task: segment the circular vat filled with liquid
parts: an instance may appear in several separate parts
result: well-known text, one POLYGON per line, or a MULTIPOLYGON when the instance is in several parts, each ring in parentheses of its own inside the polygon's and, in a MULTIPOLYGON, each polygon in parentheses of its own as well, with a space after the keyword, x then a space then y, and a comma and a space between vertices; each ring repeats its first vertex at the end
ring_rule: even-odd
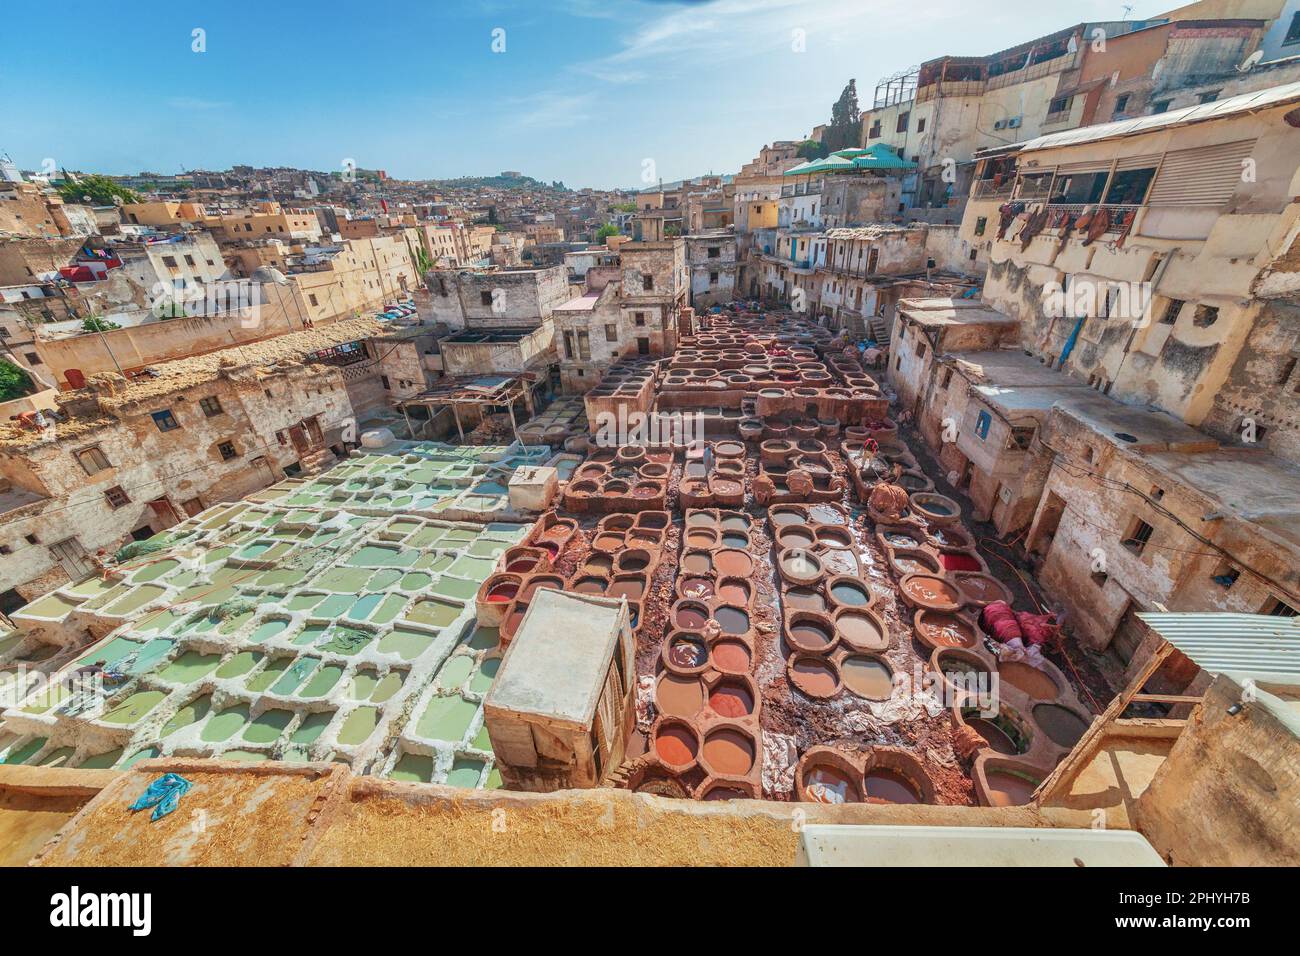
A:
POLYGON ((819 525, 815 532, 816 543, 825 547, 841 549, 853 547, 854 543, 851 532, 846 528, 827 525, 819 525))
POLYGON ((675 627, 695 631, 701 630, 710 618, 709 607, 701 601, 685 599, 676 603, 672 610, 672 620, 675 627))
POLYGON ((1032 734, 1024 717, 1017 711, 1001 702, 994 714, 990 710, 982 713, 979 707, 972 704, 961 704, 958 709, 961 722, 984 738, 990 749, 999 754, 1015 756, 1027 752, 1032 744, 1032 734))
POLYGON ((816 699, 829 699, 841 692, 842 684, 839 669, 834 663, 819 655, 804 653, 795 653, 788 659, 786 667, 788 680, 795 688, 808 697, 816 699))
POLYGON ((781 528, 794 525, 806 526, 808 522, 806 510, 802 507, 790 505, 779 505, 769 509, 769 517, 775 528, 781 528))
POLYGON ((717 528, 702 527, 687 527, 685 535, 685 545, 689 548, 709 549, 715 547, 719 541, 720 534, 717 528))
POLYGON ((673 631, 665 640, 662 656, 665 667, 675 673, 686 675, 700 673, 708 665, 709 657, 705 641, 702 635, 683 631, 673 631))
POLYGON ((649 551, 642 549, 624 550, 616 556, 615 565, 617 571, 623 573, 644 571, 651 566, 653 557, 649 551))
POLYGON ((810 749, 803 754, 796 768, 796 796, 799 801, 832 804, 854 803, 863 802, 861 771, 849 757, 830 747, 818 746, 810 749))
POLYGON ((978 572, 960 572, 950 575, 966 603, 981 607, 997 601, 1003 601, 1009 604, 1013 603, 1014 596, 1008 587, 996 578, 990 575, 978 572))
POLYGON ((754 568, 753 558, 745 551, 736 549, 722 549, 713 554, 713 565, 718 575, 725 577, 749 578, 753 574, 754 568))
POLYGON ((664 765, 678 771, 688 768, 694 764, 699 754, 700 744, 698 732, 692 724, 682 719, 670 717, 662 717, 657 722, 652 732, 652 743, 655 754, 664 765))
POLYGON ((717 596, 721 602, 740 607, 748 606, 753 593, 753 588, 748 579, 739 577, 728 577, 720 580, 717 584, 717 596))
POLYGON ((825 614, 808 611, 791 610, 787 613, 785 623, 785 641, 792 651, 810 654, 827 654, 836 643, 836 630, 833 620, 825 614))
POLYGON ((703 575, 712 573, 714 569, 712 555, 706 551, 688 551, 682 556, 681 570, 685 573, 691 575, 703 575))
POLYGON ((872 803, 929 804, 936 802, 934 785, 921 762, 911 754, 898 748, 882 746, 873 748, 868 758, 864 781, 865 800, 872 803))
POLYGON ((881 701, 886 700, 892 697, 894 670, 887 660, 877 655, 865 654, 848 654, 839 663, 842 685, 851 693, 866 700, 881 701))
POLYGON ((842 643, 855 651, 873 653, 887 650, 890 643, 889 633, 883 619, 873 611, 867 608, 843 608, 835 612, 833 619, 835 631, 842 643))
POLYGON ((784 591, 783 600, 788 610, 800 610, 820 613, 827 611, 829 604, 819 589, 808 587, 793 587, 784 591))
POLYGON ((708 692, 708 708, 720 717, 739 719, 751 716, 754 712, 757 697, 755 685, 749 676, 722 677, 708 692))
POLYGON ((806 549, 812 547, 816 541, 816 534, 810 527, 799 525, 786 525, 777 528, 775 538, 778 547, 782 549, 806 549))
POLYGON ((746 609, 727 604, 720 604, 714 607, 712 616, 721 628, 723 634, 735 636, 747 633, 750 628, 750 617, 746 609))
POLYGON ((697 791, 696 798, 703 801, 721 801, 739 799, 754 799, 757 795, 752 787, 739 781, 721 780, 714 780, 710 779, 701 785, 697 791))
POLYGON ((1037 703, 1031 709, 1033 720, 1051 741, 1061 747, 1069 748, 1073 746, 1088 728, 1091 721, 1072 709, 1056 703, 1037 703))
POLYGON ((941 576, 929 574, 910 574, 903 577, 899 585, 901 593, 905 601, 915 607, 939 611, 954 612, 960 608, 963 602, 962 596, 954 585, 941 576))
POLYGON ((910 497, 912 506, 928 523, 942 526, 948 524, 954 523, 960 519, 961 513, 960 505, 951 498, 932 492, 915 492, 910 497))
POLYGON ((721 672, 729 674, 747 674, 751 669, 753 654, 749 646, 744 641, 732 638, 721 638, 715 640, 710 651, 710 659, 714 667, 721 672))
POLYGON ((705 732, 702 747, 702 764, 711 774, 721 777, 744 777, 753 769, 757 757, 758 747, 753 735, 742 727, 722 725, 705 732))
POLYGON ((707 689, 701 678, 678 675, 671 672, 663 672, 657 680, 655 687, 655 704, 660 713, 667 716, 686 717, 694 716, 704 707, 707 696, 707 689))
POLYGON ((990 666, 981 656, 970 650, 958 647, 942 647, 935 650, 931 657, 931 670, 940 676, 944 684, 945 701, 960 700, 970 695, 991 694, 992 684, 990 666))
POLYGON ((821 559, 810 551, 795 548, 783 550, 777 560, 779 572, 784 579, 792 584, 808 586, 815 584, 820 580, 824 572, 821 559))
POLYGON ((1047 671, 1022 661, 1005 660, 998 663, 998 671, 1000 680, 1021 691, 1035 701, 1054 701, 1060 693, 1060 688, 1055 678, 1047 671))
POLYGON ((1041 770, 1009 761, 989 761, 984 765, 982 774, 976 773, 977 794, 985 805, 995 807, 1028 805, 1032 800, 1034 792, 1042 782, 1041 770))
POLYGON ((870 603, 871 595, 866 583, 855 577, 847 575, 840 575, 830 579, 827 583, 827 591, 834 605, 838 608, 864 608, 870 603))
POLYGON ((914 632, 921 643, 933 649, 949 647, 966 648, 973 648, 979 643, 979 635, 977 627, 965 617, 951 612, 921 609, 914 616, 914 632))

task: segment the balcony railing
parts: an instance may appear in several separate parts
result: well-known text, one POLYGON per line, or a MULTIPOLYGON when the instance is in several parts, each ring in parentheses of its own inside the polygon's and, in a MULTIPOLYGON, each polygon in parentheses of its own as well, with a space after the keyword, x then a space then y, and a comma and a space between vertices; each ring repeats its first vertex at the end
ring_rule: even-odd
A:
POLYGON ((821 193, 823 185, 823 180, 819 179, 805 182, 799 182, 782 185, 781 195, 784 198, 807 195, 817 195, 821 193))
POLYGON ((994 180, 977 180, 972 188, 971 198, 979 200, 1010 199, 1014 190, 1015 182, 1013 178, 999 183, 994 180))

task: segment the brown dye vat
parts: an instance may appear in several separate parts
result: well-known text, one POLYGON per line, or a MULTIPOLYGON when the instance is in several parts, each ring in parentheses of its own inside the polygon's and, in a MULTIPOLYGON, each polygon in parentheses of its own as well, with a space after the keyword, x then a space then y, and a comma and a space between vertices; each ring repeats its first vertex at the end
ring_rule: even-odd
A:
POLYGON ((986 784, 985 793, 990 805, 997 807, 1026 805, 1032 801, 1034 792, 1042 781, 1009 770, 987 770, 984 776, 986 784))
POLYGON ((685 542, 688 547, 710 548, 718 543, 719 535, 716 529, 701 527, 699 528, 689 528, 686 533, 685 542))
POLYGON ((866 652, 877 652, 886 650, 890 642, 889 633, 882 619, 871 610, 846 608, 836 612, 834 616, 834 627, 841 640, 848 646, 857 651, 866 652))
POLYGON ((882 538, 885 543, 892 548, 899 549, 907 549, 919 547, 920 541, 915 537, 906 533, 894 531, 882 532, 882 538))
POLYGON ((709 694, 708 701, 709 708, 720 716, 732 718, 743 718, 753 713, 755 701, 754 694, 747 682, 735 679, 723 679, 717 683, 709 694))
POLYGON ((573 584, 572 589, 575 593, 598 595, 604 595, 609 583, 607 578, 594 575, 585 575, 576 579, 573 584))
POLYGON ((721 628, 722 633, 730 635, 743 635, 749 630, 750 624, 749 616, 743 609, 726 605, 720 605, 713 611, 713 618, 721 628))
MULTIPOLYGON (((711 480, 711 489, 714 494, 730 498, 743 493, 743 484, 738 481, 727 479, 720 479, 716 477, 711 480)), ((722 502, 725 503, 736 503, 734 502, 722 502)))
POLYGON ((734 549, 725 549, 713 553, 713 565, 720 576, 731 577, 747 578, 753 573, 754 567, 753 560, 747 552, 734 549))
POLYGON ((785 633, 787 643, 793 650, 813 654, 824 654, 835 643, 835 629, 832 620, 824 615, 803 611, 790 611, 787 617, 785 633))
POLYGON ((654 735, 654 749, 656 754, 665 765, 677 769, 688 767, 694 763, 699 751, 698 735, 691 726, 682 721, 671 719, 661 722, 654 735))
POLYGON ((824 746, 814 746, 802 755, 796 769, 796 796, 800 801, 833 804, 862 802, 862 773, 857 759, 832 748, 824 746))
POLYGON ((708 767, 717 775, 740 777, 744 776, 752 770, 756 758, 757 748, 753 737, 737 728, 725 727, 710 732, 705 735, 703 745, 703 758, 708 767))
POLYGON ((747 516, 742 514, 730 513, 723 516, 721 520, 721 526, 725 532, 734 532, 747 533, 751 526, 750 520, 747 516))
POLYGON ((523 547, 509 549, 504 556, 505 571, 513 573, 524 574, 538 570, 543 570, 549 567, 549 556, 543 550, 523 547))
POLYGON ((1015 755, 1023 752, 1023 748, 1019 747, 1001 727, 990 719, 977 716, 963 716, 963 722, 987 741, 991 749, 998 753, 1009 755, 1015 755))
POLYGON ((749 672, 752 662, 752 654, 748 646, 743 641, 731 639, 721 639, 714 642, 711 654, 711 660, 714 667, 723 672, 733 674, 745 674, 749 672))
POLYGON ((817 699, 827 699, 833 697, 840 692, 842 685, 838 670, 834 664, 818 656, 800 653, 793 656, 787 663, 787 674, 790 681, 796 688, 807 696, 817 699))
POLYGON ((704 575, 712 572, 714 567, 713 559, 710 553, 701 551, 690 551, 683 556, 681 567, 684 572, 691 575, 704 575))
POLYGON ((747 579, 741 578, 724 578, 718 583, 717 594, 719 599, 727 604, 743 607, 748 605, 752 592, 752 588, 747 579))
POLYGON ((974 572, 956 574, 953 577, 959 590, 967 602, 983 606, 996 601, 1012 602, 1014 597, 1006 586, 992 576, 974 572))
POLYGON ((1002 661, 997 665, 1000 679, 1022 691, 1034 700, 1054 701, 1060 692, 1055 680, 1046 672, 1029 664, 1017 661, 1002 661))
POLYGON ((615 598, 624 597, 631 601, 638 601, 645 593, 647 582, 645 576, 638 574, 625 574, 615 576, 611 582, 606 592, 607 597, 615 598))
POLYGON ((706 697, 706 687, 699 677, 684 677, 665 671, 657 680, 655 690, 655 702, 658 709, 663 715, 682 717, 692 717, 703 708, 706 697))
POLYGON ((852 550, 846 548, 826 547, 820 554, 827 573, 835 577, 846 576, 853 578, 857 578, 859 574, 858 560, 852 550))
POLYGON ((563 578, 557 575, 531 575, 525 579, 520 588, 518 595, 519 600, 525 602, 530 601, 534 593, 540 588, 544 587, 559 590, 564 590, 565 582, 563 578))
POLYGON ((851 533, 844 528, 823 526, 816 529, 815 536, 818 543, 834 548, 847 548, 852 547, 854 543, 851 533))
POLYGON ((508 643, 517 631, 528 609, 528 603, 517 600, 510 605, 501 624, 499 633, 502 643, 508 643))
POLYGON ((635 521, 635 527, 653 530, 661 530, 667 528, 669 521, 669 516, 664 512, 646 511, 639 514, 635 521))
POLYGON ((1053 742, 1062 747, 1071 748, 1089 727, 1089 722, 1074 711, 1059 704, 1047 703, 1040 703, 1033 706, 1031 711, 1034 721, 1053 742))
POLYGON ((893 688, 893 671, 890 665, 882 658, 871 655, 852 654, 845 657, 840 662, 841 678, 845 687, 852 693, 865 699, 877 701, 886 700, 892 696, 893 688))
POLYGON ((956 611, 962 603, 962 599, 956 588, 946 580, 935 575, 915 574, 903 578, 900 588, 905 598, 915 605, 925 608, 937 610, 956 611))
POLYGON ((648 568, 651 562, 651 556, 649 552, 639 549, 621 552, 617 557, 616 566, 620 572, 640 572, 648 568))
POLYGON ((622 549, 625 545, 625 535, 622 533, 610 533, 606 532, 597 535, 592 542, 592 548, 597 551, 608 553, 614 553, 622 549))
POLYGON ((611 532, 625 532, 631 529, 634 525, 634 520, 631 515, 615 514, 602 519, 598 526, 598 531, 611 532))
POLYGON ((922 610, 915 616, 915 627, 924 644, 934 647, 974 648, 978 644, 979 637, 975 627, 968 621, 951 613, 931 610, 922 610))
POLYGON ((665 490, 660 484, 647 482, 638 482, 632 487, 631 492, 633 497, 646 499, 655 497, 660 494, 665 490))
POLYGON ((581 569, 588 574, 604 574, 610 572, 613 566, 613 558, 606 554, 592 553, 584 562, 581 569))
POLYGON ((784 602, 790 610, 799 610, 823 613, 828 607, 826 600, 820 592, 811 588, 795 587, 784 591, 784 602))
POLYGON ((906 775, 890 768, 878 767, 867 772, 864 780, 867 802, 878 803, 917 804, 922 802, 921 795, 914 784, 906 775))
POLYGON ((703 801, 716 801, 754 798, 755 794, 750 789, 738 787, 728 782, 714 782, 701 789, 697 798, 703 801))
POLYGON ((922 573, 937 574, 942 571, 939 561, 929 554, 918 549, 896 549, 891 555, 891 564, 897 576, 901 576, 912 573, 922 573))
POLYGON ((692 577, 680 579, 678 590, 679 595, 684 598, 708 599, 714 595, 715 589, 714 583, 711 579, 692 577))
POLYGON ((702 629, 709 619, 710 615, 707 607, 701 603, 684 601, 678 604, 673 613, 673 620, 676 627, 694 630, 702 629))
POLYGON ((709 513, 704 511, 693 511, 687 516, 685 524, 689 527, 714 527, 717 523, 715 517, 709 513))
POLYGON ((703 668, 709 659, 703 638, 697 635, 675 632, 666 641, 664 653, 666 663, 680 671, 695 671, 703 668))
POLYGON ((745 447, 742 443, 734 441, 724 441, 716 444, 714 448, 715 454, 720 458, 739 458, 744 456, 745 452, 745 447))
POLYGON ((656 463, 649 463, 644 465, 639 469, 639 473, 642 478, 653 480, 658 480, 667 477, 669 470, 666 466, 656 463))
POLYGON ((802 526, 790 525, 778 528, 775 538, 778 546, 783 549, 807 548, 812 546, 816 539, 815 533, 809 528, 802 526))

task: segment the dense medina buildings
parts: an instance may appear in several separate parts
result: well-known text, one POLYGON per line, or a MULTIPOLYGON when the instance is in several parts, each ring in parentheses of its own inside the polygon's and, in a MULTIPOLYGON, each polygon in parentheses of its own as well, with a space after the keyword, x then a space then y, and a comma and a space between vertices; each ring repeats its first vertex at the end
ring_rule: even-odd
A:
MULTIPOLYGON (((0 668, 19 682, 0 710, 0 795, 42 793, 58 803, 0 849, 2 861, 131 863, 147 822, 122 810, 126 796, 167 770, 201 781, 189 805, 244 807, 235 839, 174 841, 164 862, 340 862, 815 863, 840 853, 861 861, 897 856, 900 824, 993 831, 1024 861, 1042 850, 1020 828, 1054 828, 1065 863, 1296 864, 1300 776, 1294 714, 1300 678, 1300 10, 1280 0, 1203 1, 1146 20, 1079 23, 985 56, 942 56, 880 83, 869 109, 761 150, 737 172, 613 192, 543 185, 517 172, 441 183, 274 168, 122 177, 138 194, 112 206, 75 203, 76 191, 0 164, 0 341, 8 386, 0 428, 0 668), (519 830, 509 845, 461 839, 504 807, 519 830), (598 839, 584 828, 585 799, 609 814, 598 839)), ((915 828, 904 842, 920 861, 939 854, 915 828)))

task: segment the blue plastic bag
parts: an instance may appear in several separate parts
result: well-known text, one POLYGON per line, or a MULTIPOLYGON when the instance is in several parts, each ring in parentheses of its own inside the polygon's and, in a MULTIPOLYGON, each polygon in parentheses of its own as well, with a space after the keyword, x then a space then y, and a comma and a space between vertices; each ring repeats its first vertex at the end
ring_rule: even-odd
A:
POLYGON ((132 812, 154 807, 150 821, 157 821, 175 810, 180 798, 191 788, 191 782, 176 773, 167 773, 152 783, 129 807, 132 812))

